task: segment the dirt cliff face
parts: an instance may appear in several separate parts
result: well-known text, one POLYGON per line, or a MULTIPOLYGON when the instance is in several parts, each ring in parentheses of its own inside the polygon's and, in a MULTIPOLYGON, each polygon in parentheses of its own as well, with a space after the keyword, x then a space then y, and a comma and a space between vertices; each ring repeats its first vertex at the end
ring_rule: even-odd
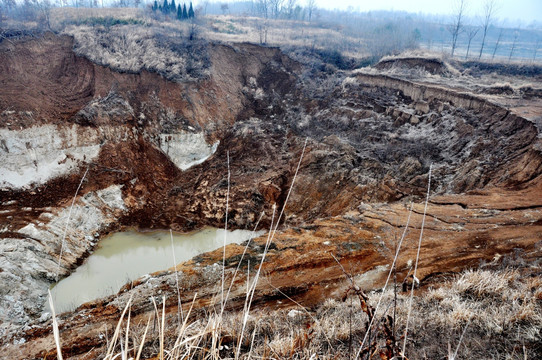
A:
MULTIPOLYGON (((327 74, 295 62, 276 49, 247 44, 209 45, 210 77, 196 81, 178 84, 146 71, 135 74, 119 73, 74 55, 71 37, 51 35, 0 43, 0 135, 1 202, 0 309, 0 334, 13 356, 42 357, 52 352, 49 316, 42 314, 48 286, 79 264, 92 250, 102 234, 127 226, 187 231, 207 225, 224 226, 227 192, 228 156, 231 175, 228 226, 251 229, 264 211, 260 227, 265 228, 270 224, 273 205, 283 206, 306 140, 307 144, 293 191, 286 208, 285 224, 264 266, 270 284, 260 284, 255 304, 281 306, 276 288, 304 304, 315 304, 344 290, 343 273, 329 253, 336 255, 350 272, 365 275, 366 289, 380 286, 397 238, 409 215, 405 205, 411 200, 420 202, 428 186, 428 171, 432 164, 431 198, 420 267, 422 283, 441 273, 457 271, 521 249, 527 258, 540 255, 542 158, 537 122, 505 108, 499 98, 490 100, 443 86, 360 72, 327 74)), ((119 309, 129 296, 135 295, 134 314, 143 317, 152 308, 146 299, 156 292, 175 295, 173 275, 164 273, 126 288, 117 296, 88 305, 62 318, 66 355, 75 356, 89 351, 100 352, 100 328, 117 320, 119 309)), ((183 303, 192 299, 191 291, 199 289, 198 308, 211 305, 217 290, 214 264, 221 263, 221 253, 204 254, 183 266, 183 303)), ((416 204, 406 250, 399 262, 400 276, 408 276, 424 209, 416 204)), ((234 266, 243 248, 230 246, 226 263, 234 266)), ((231 306, 242 306, 242 278, 231 306)), ((265 240, 261 239, 250 249, 250 256, 256 258, 265 240)))
MULTIPOLYGON (((2 174, 0 198, 3 247, 1 275, 6 285, 2 290, 2 334, 7 336, 15 328, 24 327, 31 318, 39 318, 44 305, 47 287, 60 276, 64 276, 91 251, 100 235, 124 225, 188 230, 220 221, 223 215, 214 210, 221 207, 222 187, 217 189, 218 196, 211 195, 179 214, 169 213, 192 197, 187 184, 195 184, 206 168, 182 172, 191 164, 200 162, 212 154, 247 102, 243 89, 245 83, 271 68, 286 71, 282 62, 290 61, 277 50, 244 45, 237 49, 226 46, 209 46, 215 76, 195 83, 173 83, 151 73, 119 74, 74 55, 71 37, 49 35, 41 37, 2 42, 0 80, 3 90, 0 95, 1 113, 2 174)), ((203 186, 207 191, 222 179, 222 173, 216 182, 203 186)), ((257 201, 256 209, 272 205, 257 201)))

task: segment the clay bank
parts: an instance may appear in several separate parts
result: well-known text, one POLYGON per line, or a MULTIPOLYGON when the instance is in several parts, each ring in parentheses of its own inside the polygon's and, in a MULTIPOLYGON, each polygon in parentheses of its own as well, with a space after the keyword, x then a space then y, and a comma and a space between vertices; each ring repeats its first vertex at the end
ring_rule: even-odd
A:
MULTIPOLYGON (((143 68, 131 72, 91 57, 74 36, 46 34, 0 42, 0 341, 6 356, 25 358, 49 358, 55 351, 50 318, 44 314, 48 288, 60 277, 68 276, 89 257, 106 234, 129 228, 160 229, 187 232, 210 227, 234 229, 270 229, 275 207, 286 210, 262 268, 267 278, 255 289, 255 307, 290 307, 288 298, 308 307, 341 296, 348 284, 332 253, 350 273, 362 276, 364 290, 381 287, 393 255, 394 241, 407 222, 409 201, 415 202, 403 255, 397 260, 398 277, 406 278, 410 273, 420 231, 429 169, 433 169, 418 279, 424 284, 440 274, 456 272, 507 255, 519 248, 528 260, 542 255, 539 240, 542 233, 542 148, 539 127, 538 97, 525 98, 519 90, 515 94, 483 96, 458 87, 445 87, 460 71, 442 75, 444 83, 437 85, 371 70, 339 71, 326 64, 308 64, 275 48, 244 44, 202 44, 191 64, 199 63, 198 74, 187 73, 188 65, 179 73, 143 68), (287 197, 306 141, 306 146, 294 187, 287 197)), ((113 325, 130 297, 135 320, 153 312, 152 296, 165 296, 167 313, 176 313, 177 295, 188 305, 197 291, 196 310, 216 306, 223 263, 227 279, 239 265, 244 272, 231 287, 231 308, 243 308, 244 277, 252 277, 267 239, 258 237, 247 249, 234 243, 223 249, 176 259, 169 256, 164 271, 130 281, 112 295, 60 315, 60 329, 66 358, 103 354, 102 328, 113 325)))

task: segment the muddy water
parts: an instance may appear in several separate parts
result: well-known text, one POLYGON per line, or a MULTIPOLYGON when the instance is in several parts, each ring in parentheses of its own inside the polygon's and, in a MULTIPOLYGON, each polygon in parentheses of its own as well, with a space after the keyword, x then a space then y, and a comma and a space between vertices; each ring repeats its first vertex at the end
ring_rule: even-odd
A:
MULTIPOLYGON (((174 266, 173 247, 176 262, 179 263, 188 260, 201 253, 213 250, 224 245, 225 231, 222 229, 206 228, 197 232, 186 234, 179 234, 173 233, 173 246, 169 231, 159 231, 142 233, 134 231, 119 232, 100 240, 99 246, 93 254, 78 268, 68 277, 62 280, 51 289, 56 312, 70 311, 82 304, 89 301, 116 293, 123 285, 146 274, 169 268, 174 266)), ((226 243, 240 243, 248 239, 253 235, 252 231, 242 230, 234 230, 226 233, 226 243)))

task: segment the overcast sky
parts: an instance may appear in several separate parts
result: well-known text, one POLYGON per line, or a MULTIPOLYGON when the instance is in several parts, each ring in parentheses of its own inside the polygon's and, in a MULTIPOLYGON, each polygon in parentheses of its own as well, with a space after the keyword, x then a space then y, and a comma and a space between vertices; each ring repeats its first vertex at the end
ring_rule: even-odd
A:
MULTIPOLYGON (((363 12, 373 10, 402 10, 416 13, 420 12, 428 14, 450 14, 452 11, 454 0, 316 0, 317 6, 329 9, 345 9, 350 6, 355 9, 363 12)), ((515 22, 518 18, 526 25, 535 20, 542 21, 542 0, 497 0, 499 9, 497 16, 502 19, 507 18, 511 21, 515 22)), ((468 7, 468 15, 475 16, 482 13, 482 7, 485 0, 466 0, 468 7)), ((300 0, 300 2, 306 2, 306 0, 300 0)))

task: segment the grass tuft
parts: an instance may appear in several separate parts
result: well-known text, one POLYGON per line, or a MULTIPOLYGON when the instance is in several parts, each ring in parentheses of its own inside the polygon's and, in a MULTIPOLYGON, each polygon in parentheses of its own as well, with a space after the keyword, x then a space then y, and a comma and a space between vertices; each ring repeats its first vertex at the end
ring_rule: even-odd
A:
POLYGON ((53 299, 50 290, 48 290, 48 297, 50 308, 52 312, 52 313, 53 335, 57 352, 57 356, 59 360, 63 360, 63 358, 60 343, 60 338, 58 324, 56 317, 56 314, 53 302, 53 299))

